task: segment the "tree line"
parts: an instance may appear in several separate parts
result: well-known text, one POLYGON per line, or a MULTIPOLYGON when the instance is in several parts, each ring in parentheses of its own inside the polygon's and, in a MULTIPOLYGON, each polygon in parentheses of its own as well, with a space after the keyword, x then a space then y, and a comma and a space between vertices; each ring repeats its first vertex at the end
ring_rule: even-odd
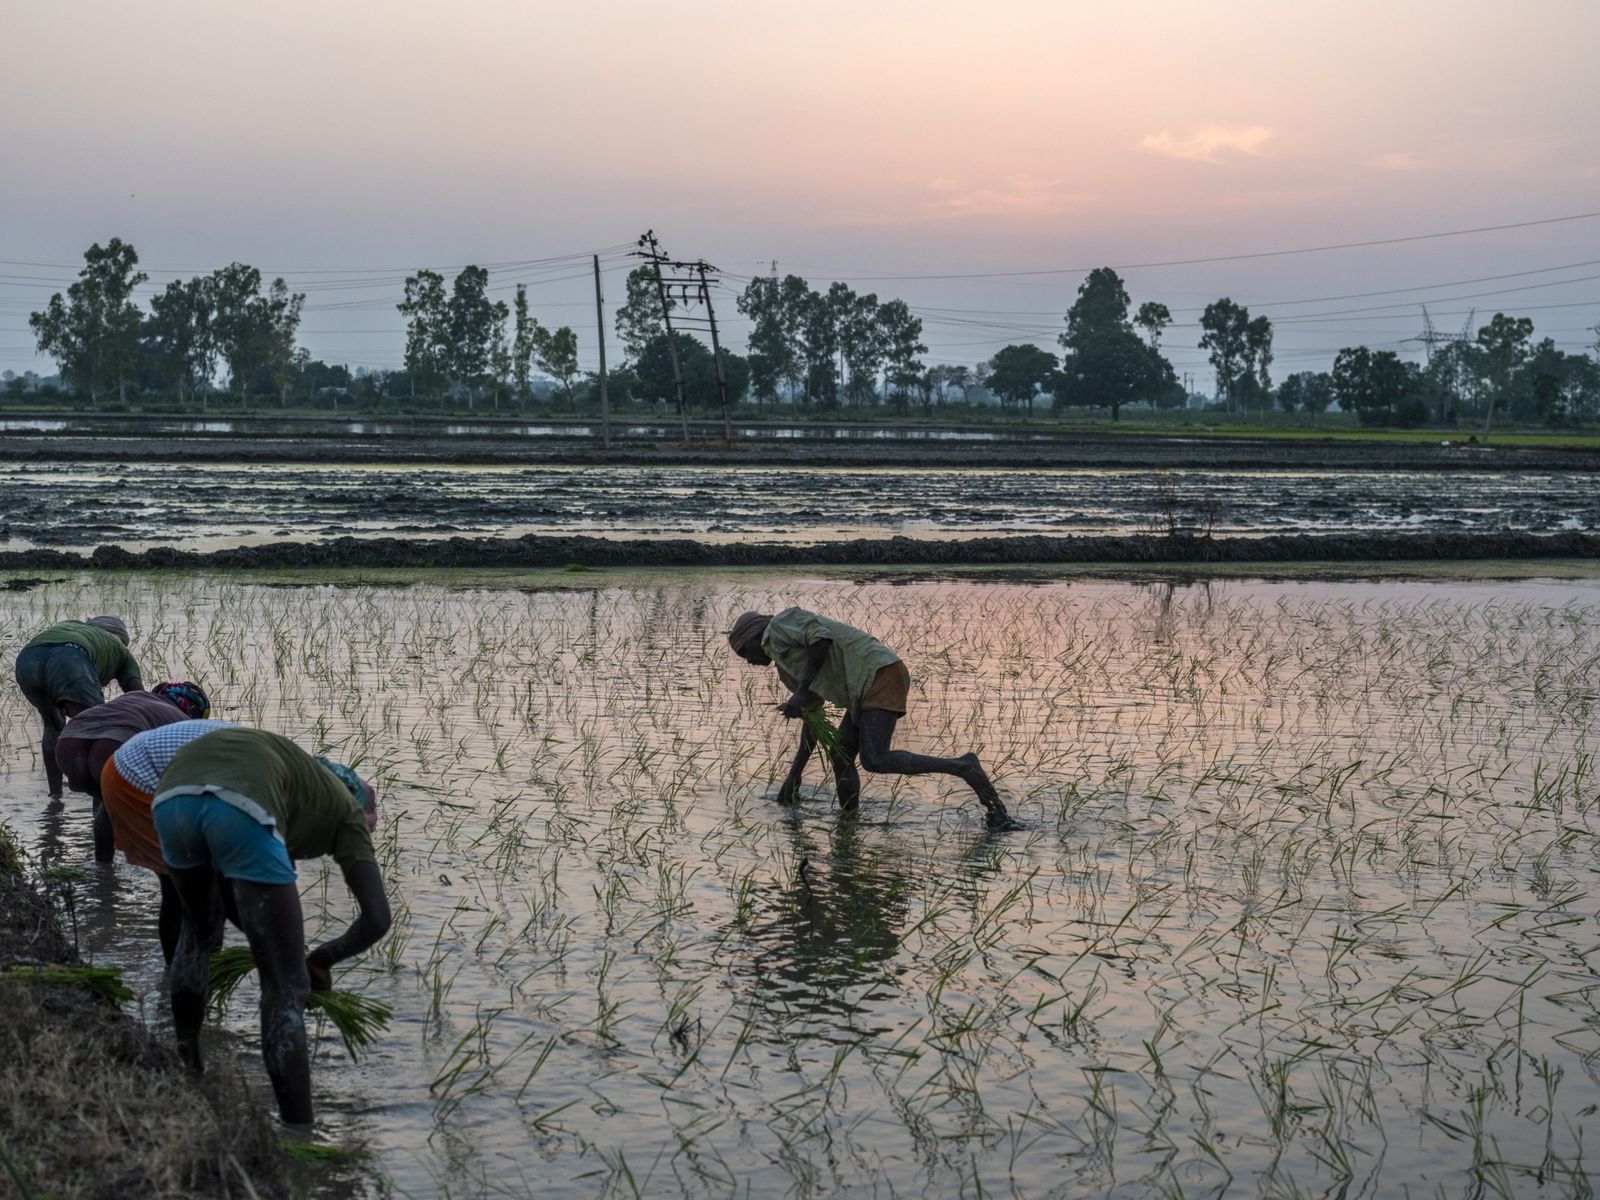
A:
MULTIPOLYGON (((490 297, 490 272, 481 266, 465 266, 450 280, 428 268, 407 276, 398 310, 405 319, 404 369, 359 371, 314 360, 296 341, 305 297, 243 262, 168 284, 142 309, 133 294, 148 278, 132 245, 115 238, 87 249, 78 279, 29 317, 39 350, 55 359, 65 383, 97 405, 112 391, 125 406, 130 388, 188 399, 214 391, 222 368, 227 389, 241 399, 268 393, 287 406, 291 393, 311 399, 358 390, 374 400, 501 405, 503 397, 526 404, 552 380, 554 395, 575 411, 594 406, 595 377, 579 370, 579 337, 569 325, 548 329, 530 313, 526 285, 517 285, 511 305, 490 297)), ((934 407, 983 389, 1005 406, 1103 407, 1115 421, 1126 404, 1178 407, 1188 399, 1161 344, 1174 319, 1166 304, 1148 300, 1135 308, 1118 272, 1102 267, 1087 274, 1066 314, 1056 353, 1032 343, 1008 344, 978 366, 926 363, 922 321, 904 301, 860 292, 837 280, 821 290, 796 274, 750 278, 735 303, 750 324, 747 355, 722 352, 730 400, 781 401, 826 412, 847 406, 934 407)), ((1427 364, 1404 361, 1392 350, 1355 346, 1340 350, 1329 372, 1294 372, 1273 386, 1273 322, 1224 296, 1202 310, 1198 341, 1216 373, 1216 405, 1228 412, 1271 409, 1316 414, 1337 405, 1369 425, 1453 424, 1462 416, 1562 424, 1600 416, 1600 366, 1592 356, 1563 352, 1549 337, 1535 343, 1530 319, 1497 314, 1474 335, 1432 347, 1427 364)), ((608 377, 612 397, 655 404, 674 398, 673 350, 690 407, 709 408, 718 402, 716 362, 708 345, 680 328, 668 344, 665 316, 679 307, 643 265, 630 273, 613 323, 623 353, 608 377)))
POLYGON ((98 405, 101 396, 114 388, 120 403, 127 403, 129 386, 170 388, 181 399, 213 384, 219 360, 227 367, 229 386, 242 397, 250 391, 273 391, 285 400, 296 372, 304 370, 308 357, 294 345, 305 295, 290 292, 281 277, 264 290, 260 271, 238 261, 207 275, 172 281, 152 298, 148 313, 133 301, 133 290, 148 280, 133 246, 115 237, 105 245, 90 246, 78 279, 28 318, 40 351, 54 358, 63 379, 98 405))

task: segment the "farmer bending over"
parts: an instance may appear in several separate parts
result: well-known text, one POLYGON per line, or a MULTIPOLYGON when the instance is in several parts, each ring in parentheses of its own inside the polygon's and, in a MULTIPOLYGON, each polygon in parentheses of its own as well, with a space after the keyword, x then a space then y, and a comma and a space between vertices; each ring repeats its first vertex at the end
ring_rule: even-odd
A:
MULTIPOLYGON (((157 927, 165 962, 170 966, 175 953, 183 908, 162 855, 152 816, 152 799, 162 775, 180 749, 209 732, 236 727, 233 723, 199 717, 137 734, 119 746, 100 772, 99 788, 116 847, 131 865, 153 871, 158 877, 161 896, 157 927)), ((220 945, 221 925, 214 928, 212 949, 220 945)), ((219 903, 231 898, 218 896, 219 903)))
POLYGON ((71 717, 56 744, 56 761, 70 790, 88 795, 93 802, 95 855, 98 862, 111 862, 114 847, 112 826, 105 809, 100 777, 106 764, 125 742, 142 732, 209 714, 210 704, 206 694, 193 683, 158 682, 148 692, 130 692, 71 717))
POLYGON ((259 730, 232 728, 206 733, 177 752, 159 781, 151 810, 162 853, 182 905, 181 931, 169 978, 179 1050, 192 1069, 202 1068, 199 1035, 205 1008, 217 875, 228 883, 260 977, 262 1054, 284 1124, 308 1129, 313 1116, 304 1013, 310 991, 331 989, 331 967, 368 949, 389 930, 390 913, 370 834, 377 821, 374 790, 349 767, 312 757, 286 738, 259 730), (336 859, 360 912, 346 932, 308 952, 294 861, 327 855, 336 859))
MULTIPOLYGON (((861 630, 794 606, 773 616, 749 611, 739 616, 728 636, 732 650, 754 666, 774 665, 792 695, 776 708, 787 718, 796 719, 825 699, 847 710, 839 731, 843 757, 832 760, 840 808, 852 812, 859 803, 860 781, 855 766, 856 756, 868 772, 905 775, 936 773, 952 775, 967 783, 983 806, 991 829, 1017 828, 974 753, 954 758, 933 757, 891 748, 896 724, 906 711, 911 677, 905 665, 889 648, 861 630)), ((792 805, 816 741, 809 728, 803 725, 798 750, 777 799, 792 805)))
POLYGON ((20 689, 42 718, 41 752, 51 799, 62 799, 62 774, 57 762, 56 744, 66 720, 103 702, 103 687, 115 678, 125 693, 143 690, 139 665, 128 650, 129 636, 125 623, 117 616, 95 616, 85 621, 66 620, 54 624, 34 637, 16 657, 15 674, 20 689))

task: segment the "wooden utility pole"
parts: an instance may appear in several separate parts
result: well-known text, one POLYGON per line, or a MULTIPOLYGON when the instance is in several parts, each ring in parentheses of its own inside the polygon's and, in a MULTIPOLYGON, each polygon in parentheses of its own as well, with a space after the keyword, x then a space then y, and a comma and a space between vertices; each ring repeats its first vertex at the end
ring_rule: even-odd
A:
POLYGON ((610 409, 608 395, 605 350, 605 328, 599 263, 597 253, 593 257, 597 326, 597 342, 599 353, 599 386, 601 421, 603 446, 606 450, 611 448, 610 409))
POLYGON ((706 307, 712 344, 723 422, 724 442, 732 442, 724 361, 721 353, 716 323, 707 278, 707 264, 702 260, 694 265, 698 273, 700 297, 706 307))
POLYGON ((690 440, 685 392, 670 313, 670 306, 661 270, 663 258, 654 234, 650 229, 642 239, 640 243, 648 247, 646 256, 652 265, 665 328, 683 440, 687 444, 690 440))

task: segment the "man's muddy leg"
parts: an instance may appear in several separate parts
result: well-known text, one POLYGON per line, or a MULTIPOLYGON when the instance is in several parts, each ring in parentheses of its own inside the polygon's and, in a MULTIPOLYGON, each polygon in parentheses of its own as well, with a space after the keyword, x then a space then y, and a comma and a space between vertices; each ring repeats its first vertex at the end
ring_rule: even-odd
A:
POLYGON ((856 760, 861 750, 861 738, 860 727, 853 717, 847 714, 838 726, 843 757, 830 757, 830 763, 835 779, 836 793, 841 811, 853 812, 858 808, 861 786, 860 777, 856 767, 856 760))
POLYGON ((313 1120, 309 1060, 303 1014, 311 991, 305 956, 303 919, 298 889, 294 884, 260 884, 234 880, 232 884, 240 922, 250 945, 259 973, 261 988, 261 1037, 263 1058, 277 1099, 281 1120, 288 1126, 309 1127, 313 1120))
POLYGON ((168 878, 180 903, 181 915, 177 937, 169 968, 169 987, 179 1051, 186 1064, 196 1072, 203 1068, 199 1040, 207 996, 210 947, 214 938, 215 876, 211 866, 206 866, 172 870, 168 878))
POLYGON ((970 753, 954 758, 923 755, 891 748, 899 713, 869 709, 860 713, 861 743, 861 765, 872 773, 915 775, 934 773, 945 774, 962 779, 972 790, 986 812, 988 822, 994 826, 1008 825, 1011 821, 997 790, 989 779, 975 754, 970 753))
POLYGON ((60 735, 65 726, 65 714, 54 705, 39 710, 43 726, 40 744, 41 754, 46 774, 48 792, 51 800, 61 800, 64 794, 63 774, 57 760, 57 747, 60 735))

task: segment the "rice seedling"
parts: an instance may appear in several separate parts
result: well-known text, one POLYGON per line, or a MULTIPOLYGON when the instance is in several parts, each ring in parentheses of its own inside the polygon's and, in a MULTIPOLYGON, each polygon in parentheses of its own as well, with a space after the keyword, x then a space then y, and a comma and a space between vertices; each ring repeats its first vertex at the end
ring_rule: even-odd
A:
MULTIPOLYGON (((359 1061, 361 1054, 390 1027, 394 1009, 385 1003, 354 993, 335 989, 317 990, 310 992, 310 1006, 336 1028, 352 1061, 359 1061)), ((208 1004, 218 1019, 225 1015, 231 998, 244 979, 256 969, 249 947, 234 946, 213 951, 209 961, 208 1004)))
POLYGON ((0 979, 37 985, 82 989, 97 998, 116 1006, 134 1000, 137 994, 124 983, 121 969, 114 967, 50 964, 10 966, 0 973, 0 979))
MULTIPOLYGON (((1591 585, 908 582, 663 575, 584 581, 577 592, 504 587, 266 588, 208 577, 99 578, 21 594, 0 619, 0 638, 92 596, 152 631, 149 669, 231 682, 230 713, 360 755, 382 771, 381 859, 395 900, 395 931, 360 964, 364 994, 394 1008, 394 1035, 360 1069, 387 1100, 431 1115, 430 1140, 371 1125, 376 1161, 398 1191, 483 1195, 604 1187, 627 1195, 789 1190, 846 1195, 1068 1190, 1114 1194, 1586 1194, 1600 1092, 1600 996, 1593 987, 1592 859, 1600 832, 1600 788, 1593 765, 1600 598, 1591 585), (996 845, 960 785, 934 777, 865 780, 860 821, 768 804, 798 731, 771 713, 778 689, 720 647, 729 614, 796 602, 881 633, 908 660, 917 682, 896 742, 918 750, 973 746, 1032 832, 996 845)), ((301 889, 310 935, 349 921, 336 872, 306 866, 301 889)), ((44 829, 0 765, 0 815, 57 861, 75 826, 44 829)), ((106 904, 93 877, 71 884, 90 949, 106 904)), ((34 765, 25 722, 0 732, 18 774, 34 765)), ((0 694, 0 717, 22 717, 17 696, 0 694)))

